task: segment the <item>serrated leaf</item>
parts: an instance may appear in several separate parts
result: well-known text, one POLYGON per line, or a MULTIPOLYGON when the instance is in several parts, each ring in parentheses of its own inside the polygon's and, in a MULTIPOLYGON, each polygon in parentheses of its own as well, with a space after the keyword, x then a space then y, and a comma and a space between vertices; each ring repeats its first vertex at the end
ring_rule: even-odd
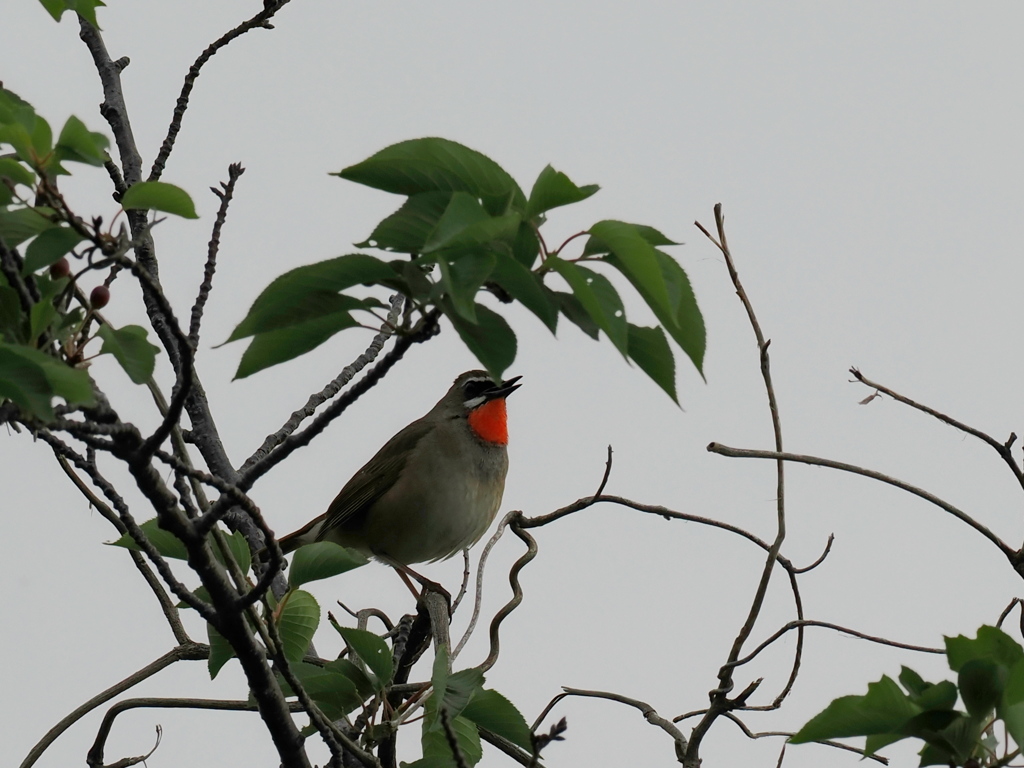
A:
POLYGON ((367 563, 368 559, 360 553, 329 541, 321 541, 301 547, 295 552, 290 566, 288 579, 290 586, 294 588, 313 581, 329 578, 359 567, 367 563))
POLYGON ((516 336, 503 317, 482 304, 476 304, 475 309, 477 320, 475 324, 468 321, 461 317, 448 302, 442 302, 442 308, 456 329, 465 344, 492 376, 499 378, 515 359, 517 348, 516 336))
POLYGON ((483 689, 476 692, 462 711, 461 716, 475 723, 479 726, 514 743, 530 753, 533 748, 531 730, 521 713, 510 701, 497 691, 488 689, 483 689))
POLYGON ((427 191, 466 192, 483 199, 485 208, 492 215, 504 214, 510 204, 522 210, 525 205, 525 197, 515 181, 495 162, 481 153, 447 139, 429 137, 401 142, 385 148, 363 161, 334 174, 348 180, 388 192, 410 196, 427 191))
POLYGON ((91 405, 95 399, 90 378, 85 371, 72 368, 65 363, 38 350, 15 344, 0 342, 0 397, 9 398, 29 413, 45 420, 52 420, 53 416, 51 401, 54 396, 61 397, 70 404, 91 405))
POLYGON ((536 216, 554 208, 579 202, 595 194, 600 188, 595 184, 587 185, 580 187, 575 184, 563 173, 556 170, 549 164, 541 172, 532 188, 526 208, 526 218, 532 219, 536 216))
MULTIPOLYGON (((252 558, 248 544, 243 534, 239 531, 230 532, 226 531, 222 531, 223 538, 232 557, 243 573, 248 572, 251 567, 252 558)), ((217 560, 225 565, 227 565, 219 547, 211 540, 211 548, 217 560)))
MULTIPOLYGON (((139 527, 153 546, 162 557, 183 560, 188 560, 188 552, 183 542, 171 533, 159 527, 158 518, 153 518, 142 523, 139 527)), ((127 532, 113 542, 107 542, 111 546, 117 546, 136 551, 142 550, 127 532)))
POLYGON ((447 678, 443 698, 444 705, 452 717, 459 716, 473 697, 482 689, 484 678, 483 672, 476 668, 469 668, 450 674, 447 678))
POLYGON ((593 321, 608 337, 621 354, 627 355, 628 345, 628 327, 621 299, 614 287, 606 277, 594 271, 556 257, 550 257, 545 263, 568 283, 574 295, 593 321))
POLYGON ((556 332, 559 308, 537 276, 514 258, 503 254, 498 254, 489 280, 503 288, 510 296, 536 315, 549 329, 552 333, 556 332))
POLYGON ((793 743, 803 743, 845 737, 899 733, 906 723, 921 712, 891 678, 883 676, 879 681, 868 685, 868 694, 863 696, 846 696, 836 699, 823 711, 809 721, 789 740, 793 743))
POLYGON ((466 253, 453 260, 442 254, 435 259, 441 276, 440 284, 445 290, 455 310, 464 318, 472 323, 477 323, 475 297, 479 289, 491 274, 497 258, 491 253, 466 253))
POLYGON ((530 224, 524 221, 520 223, 513 245, 513 255, 514 259, 528 269, 532 268, 541 252, 539 240, 536 232, 530 224))
POLYGON ((633 283, 643 287, 645 295, 654 310, 658 308, 670 314, 673 310, 665 280, 659 265, 655 249, 636 229, 633 225, 623 222, 608 220, 599 222, 591 227, 589 232, 607 245, 633 283))
POLYGON ((961 697, 968 712, 975 717, 983 717, 988 715, 1002 699, 1003 692, 1009 672, 1006 666, 987 659, 971 659, 964 663, 958 673, 958 686, 961 697))
POLYGON ((57 310, 52 301, 43 300, 33 305, 30 314, 30 341, 35 344, 43 332, 47 330, 56 318, 57 314, 57 310))
POLYGON ((14 248, 29 239, 58 226, 50 218, 54 211, 47 207, 29 207, 12 210, 0 210, 0 236, 8 248, 14 248))
POLYGON ((462 254, 468 251, 478 252, 482 249, 489 250, 489 246, 503 245, 510 254, 521 219, 516 212, 493 217, 484 208, 476 197, 463 192, 456 192, 451 195, 448 205, 424 244, 422 253, 429 254, 442 250, 452 254, 462 254))
POLYGON ((207 623, 207 632, 210 649, 209 655, 207 660, 208 664, 208 669, 211 680, 215 678, 219 672, 227 662, 236 655, 234 649, 230 644, 211 624, 207 623))
POLYGON ((98 327, 97 334, 104 342, 99 354, 112 354, 134 384, 143 384, 150 380, 154 371, 156 354, 161 350, 147 340, 147 330, 141 326, 130 325, 117 329, 105 324, 98 327))
POLYGON ((600 329, 577 298, 571 293, 556 291, 551 291, 551 294, 558 302, 561 313, 583 331, 586 335, 595 340, 599 340, 600 329))
POLYGON ((336 296, 339 292, 360 284, 392 284, 400 278, 388 263, 364 254, 349 254, 291 270, 278 277, 257 297, 245 318, 235 329, 225 343, 264 332, 280 329, 328 314, 357 309, 364 305, 362 300, 347 296, 336 296))
POLYGON ((158 181, 140 181, 132 185, 124 194, 121 200, 121 205, 125 210, 136 209, 156 210, 189 219, 194 219, 198 218, 193 201, 186 191, 172 184, 158 181))
POLYGON ((309 593, 302 590, 291 590, 277 608, 277 625, 285 658, 292 663, 300 661, 308 649, 320 621, 320 608, 315 598, 309 593))
MULTIPOLYGON (((292 670, 299 679, 305 691, 317 704, 330 720, 338 720, 361 705, 364 699, 357 690, 356 686, 348 676, 338 670, 336 662, 332 662, 323 667, 302 663, 292 665, 292 670)), ((290 687, 282 681, 286 697, 295 695, 290 687)))
POLYGON ((256 334, 243 354, 234 378, 241 379, 259 371, 297 357, 317 347, 342 330, 359 326, 358 322, 347 312, 339 312, 309 320, 280 329, 256 334))
POLYGON ((412 195, 397 211, 380 222, 366 241, 355 245, 360 248, 371 247, 403 253, 416 254, 422 253, 428 237, 435 229, 451 198, 452 193, 432 191, 412 195))
POLYGON ((670 396, 678 406, 675 382, 675 364, 671 349, 661 328, 657 326, 650 328, 628 324, 628 354, 648 376, 670 396))
POLYGON ((95 166, 102 166, 106 160, 109 141, 102 133, 89 131, 82 121, 72 115, 66 122, 60 134, 55 148, 60 159, 64 159, 84 163, 95 166))
POLYGON ((961 635, 956 637, 945 637, 945 643, 947 658, 951 669, 958 672, 965 663, 974 659, 988 659, 1004 665, 1009 668, 1024 659, 1024 649, 1002 630, 989 626, 981 626, 978 631, 976 640, 961 635))
POLYGON ((49 266, 56 262, 68 253, 85 238, 71 227, 56 226, 47 229, 32 240, 27 247, 22 274, 27 275, 49 266))
MULTIPOLYGON (((423 753, 423 760, 413 764, 423 768, 427 765, 456 767, 458 763, 454 761, 454 755, 447 736, 439 722, 435 728, 424 727, 421 741, 423 753)), ((467 719, 449 715, 449 725, 454 734, 463 763, 468 766, 475 766, 482 757, 482 745, 476 725, 467 719)))
MULTIPOLYGON (((636 224, 626 224, 630 227, 648 243, 654 247, 680 245, 680 243, 671 240, 658 230, 651 226, 636 224)), ((612 253, 611 245, 595 235, 591 235, 584 247, 583 256, 587 256, 612 253)))
POLYGON ((377 680, 379 690, 383 689, 391 680, 393 673, 393 660, 391 651, 383 639, 368 631, 352 628, 337 626, 337 630, 351 650, 373 673, 377 680))
POLYGON ((0 179, 7 179, 14 183, 29 187, 33 187, 37 176, 27 167, 13 157, 0 157, 0 179))
POLYGON ((671 256, 655 249, 655 255, 668 291, 671 308, 671 312, 665 312, 663 308, 655 303, 646 290, 614 255, 607 256, 603 260, 619 269, 630 281, 651 309, 666 331, 687 355, 701 374, 706 345, 706 333, 704 323, 688 278, 685 272, 671 256))

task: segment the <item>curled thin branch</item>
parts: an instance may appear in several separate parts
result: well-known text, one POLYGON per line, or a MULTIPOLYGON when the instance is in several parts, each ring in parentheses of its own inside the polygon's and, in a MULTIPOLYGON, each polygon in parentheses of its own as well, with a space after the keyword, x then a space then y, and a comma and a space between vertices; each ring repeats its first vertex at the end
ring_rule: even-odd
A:
MULTIPOLYGON (((474 605, 471 617, 463 636, 451 654, 453 660, 458 656, 475 630, 481 611, 483 595, 483 586, 485 567, 491 551, 501 537, 505 529, 518 513, 510 512, 500 522, 495 532, 486 543, 482 551, 478 562, 475 589, 474 605)), ((466 555, 468 562, 468 551, 466 555)))
POLYGON ((670 721, 659 715, 651 705, 642 701, 611 692, 578 689, 563 687, 563 690, 567 696, 575 696, 600 698, 622 703, 640 710, 646 720, 653 725, 658 727, 672 737, 674 743, 676 758, 679 763, 683 765, 687 749, 687 740, 679 729, 670 721))
POLYGON ((800 568, 795 568, 793 572, 795 574, 802 574, 810 571, 822 564, 830 552, 834 541, 834 534, 830 533, 824 550, 818 558, 807 566, 800 568))
POLYGON ((489 634, 490 640, 490 652, 478 669, 485 672, 496 663, 500 651, 499 634, 501 624, 515 609, 522 602, 523 593, 519 578, 519 574, 526 565, 536 557, 538 551, 536 540, 521 526, 522 514, 518 513, 511 513, 510 528, 527 546, 527 551, 513 565, 509 573, 509 582, 513 590, 513 596, 494 616, 491 621, 489 634))

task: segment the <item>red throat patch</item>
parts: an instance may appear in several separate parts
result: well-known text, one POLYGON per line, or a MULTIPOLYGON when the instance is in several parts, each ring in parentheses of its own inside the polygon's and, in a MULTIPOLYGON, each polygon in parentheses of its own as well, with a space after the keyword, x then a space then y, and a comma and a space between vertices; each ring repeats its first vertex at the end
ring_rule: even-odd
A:
POLYGON ((488 442, 503 445, 508 444, 507 417, 505 398, 499 398, 490 401, 480 406, 468 414, 468 422, 473 431, 482 439, 488 442))

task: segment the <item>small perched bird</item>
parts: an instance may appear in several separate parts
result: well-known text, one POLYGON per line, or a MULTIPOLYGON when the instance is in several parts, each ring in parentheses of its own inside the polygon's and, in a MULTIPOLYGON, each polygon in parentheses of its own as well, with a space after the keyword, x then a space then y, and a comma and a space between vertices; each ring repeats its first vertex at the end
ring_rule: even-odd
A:
POLYGON ((303 545, 325 540, 352 548, 411 573, 405 566, 444 559, 474 544, 484 534, 495 517, 502 498, 508 465, 507 448, 508 437, 505 398, 519 387, 519 376, 499 383, 481 369, 459 375, 449 390, 426 415, 408 425, 394 436, 346 484, 325 512, 302 528, 279 540, 285 554, 303 545))

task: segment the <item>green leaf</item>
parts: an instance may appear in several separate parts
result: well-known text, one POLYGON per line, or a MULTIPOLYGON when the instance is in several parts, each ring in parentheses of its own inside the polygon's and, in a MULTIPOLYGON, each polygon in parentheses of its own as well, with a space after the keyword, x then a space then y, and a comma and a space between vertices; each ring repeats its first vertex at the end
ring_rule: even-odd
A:
POLYGON ((456 312, 471 323, 477 323, 475 297, 479 289, 490 275, 496 262, 496 257, 489 253, 468 253, 451 260, 443 254, 436 258, 441 278, 440 283, 446 291, 456 312))
POLYGON ((451 306, 449 302, 442 302, 442 307, 467 347, 476 357, 492 376, 499 378, 515 359, 517 348, 517 341, 514 333, 503 317, 482 304, 476 304, 475 309, 477 320, 475 324, 463 319, 451 306))
POLYGON ((607 245, 633 283, 644 290, 644 294, 653 309, 661 309, 665 314, 673 311, 666 283, 658 262, 655 248, 630 224, 617 221, 608 220, 599 222, 591 227, 589 232, 607 245))
POLYGON ((96 7, 102 7, 106 4, 100 0, 39 0, 46 10, 59 23, 64 12, 68 10, 76 12, 86 19, 89 23, 98 28, 95 11, 96 7))
POLYGON ((513 255, 516 261, 531 270, 540 253, 540 245, 537 233, 529 223, 524 221, 520 225, 513 246, 513 255))
POLYGON ((208 659, 208 669, 211 680, 215 678, 219 672, 227 662, 236 655, 234 649, 230 644, 211 624, 207 623, 207 627, 208 641, 210 648, 208 659))
POLYGON ((988 715, 1001 700, 1009 672, 1006 666, 987 659, 971 659, 963 664, 958 674, 958 685, 961 697, 967 710, 972 716, 980 718, 988 715))
POLYGON ((309 593, 302 590, 291 590, 282 601, 277 611, 277 623, 282 649, 286 659, 291 662, 299 662, 307 652, 320 620, 320 608, 315 598, 309 593))
POLYGON ((378 690, 383 689, 391 680, 393 672, 393 661, 392 654, 385 641, 373 633, 363 630, 352 628, 337 626, 337 630, 353 653, 372 671, 379 685, 378 690))
POLYGON ((5 339, 12 343, 20 342, 24 343, 28 341, 23 324, 23 316, 19 296, 17 291, 4 283, 2 275, 0 275, 0 343, 5 339))
POLYGON ((147 340, 147 330, 140 326, 130 325, 115 329, 105 324, 98 327, 97 334, 104 342, 99 354, 111 353, 127 374, 134 384, 143 384, 151 379, 155 366, 155 356, 161 350, 147 340))
POLYGON ((57 316, 57 310, 52 301, 43 300, 33 305, 30 314, 30 340, 34 345, 42 334, 49 329, 51 325, 57 316))
POLYGON ((481 691, 484 680, 483 672, 476 668, 469 668, 450 674, 447 678, 443 698, 443 702, 451 717, 460 716, 472 698, 481 691))
POLYGON ((367 563, 368 559, 360 553, 329 541, 321 541, 301 547, 296 551, 291 563, 288 579, 290 586, 294 588, 313 581, 324 579, 355 569, 367 563))
POLYGON ((504 214, 510 204, 521 210, 525 207, 525 197, 515 181, 495 162, 481 153, 449 140, 431 137, 404 141, 381 150, 362 162, 348 167, 334 175, 361 184, 388 192, 410 196, 427 191, 466 192, 482 199, 486 210, 493 215, 504 214))
POLYGON ((80 162, 95 166, 103 166, 108 157, 107 152, 109 141, 106 136, 98 132, 90 132, 86 126, 75 116, 70 116, 66 122, 59 137, 55 148, 59 159, 80 162))
MULTIPOLYGON (((244 574, 251 568, 252 560, 250 550, 244 536, 240 531, 230 532, 221 530, 228 549, 235 562, 244 574)), ((226 566, 224 558, 219 547, 215 543, 211 541, 211 548, 217 560, 226 566)))
MULTIPOLYGON (((159 527, 158 518, 152 518, 139 526, 149 541, 161 556, 172 559, 188 560, 188 552, 183 542, 171 533, 159 527)), ((127 532, 115 541, 107 543, 111 546, 117 546, 136 551, 142 550, 127 532)))
POLYGON ((296 268, 278 277, 257 297, 245 318, 235 329, 225 343, 264 332, 299 324, 322 315, 353 310, 367 305, 357 299, 346 296, 330 298, 334 294, 359 284, 378 284, 391 285, 400 278, 390 265, 374 257, 362 254, 351 254, 321 262, 296 268))
POLYGON ((579 187, 570 180, 564 173, 557 171, 549 165, 544 168, 534 184, 526 208, 526 218, 532 219, 536 216, 554 208, 579 202, 593 195, 601 188, 595 184, 579 187))
POLYGON ((948 662, 951 669, 957 672, 969 661, 975 659, 988 659, 1011 668, 1024 658, 1024 649, 1002 630, 989 626, 983 626, 978 630, 977 639, 971 639, 961 635, 954 638, 946 637, 945 644, 948 662))
POLYGON ((475 723, 479 726, 514 743, 530 753, 533 747, 531 730, 520 712, 509 700, 495 690, 481 689, 476 692, 462 711, 461 716, 475 723))
POLYGON ((671 312, 665 312, 663 308, 656 304, 643 285, 637 282, 634 277, 614 255, 605 257, 604 261, 616 267, 631 281, 641 296, 652 309, 664 328, 691 360, 701 374, 706 345, 706 334, 703 320, 686 273, 671 256, 655 249, 655 255, 668 291, 671 307, 671 312))
POLYGON ((628 329, 622 302, 615 289, 607 278, 594 271, 556 257, 551 257, 544 263, 559 274, 571 287, 574 295, 593 321, 608 337, 619 351, 625 356, 628 349, 628 329))
POLYGON ((449 192, 430 191, 412 195, 397 211, 380 222, 366 241, 355 245, 360 248, 371 247, 403 253, 416 254, 422 253, 427 239, 435 229, 452 196, 449 192))
POLYGON ((57 226, 50 218, 53 214, 53 210, 46 207, 30 207, 11 210, 0 210, 0 236, 8 248, 13 248, 32 237, 57 226))
MULTIPOLYGON (((627 224, 649 244, 656 247, 661 246, 679 245, 680 243, 671 240, 658 230, 647 225, 627 224)), ((587 241, 584 247, 583 256, 613 253, 611 245, 597 236, 592 235, 587 241)))
POLYGON ((997 714, 1004 722, 1010 734, 1018 746, 1024 745, 1024 660, 1014 665, 1010 670, 1003 693, 1003 699, 997 710, 997 714))
POLYGON ((793 743, 803 743, 845 737, 898 733, 906 723, 921 712, 920 708, 913 704, 895 682, 887 676, 883 676, 879 681, 868 685, 868 693, 864 696, 846 696, 836 699, 823 711, 809 721, 789 740, 793 743))
POLYGON ((0 179, 8 179, 13 183, 22 185, 28 187, 33 187, 37 176, 27 167, 13 157, 0 157, 0 179))
POLYGON ((243 354, 234 378, 241 379, 259 371, 297 357, 317 347, 342 330, 358 326, 358 322, 347 312, 338 312, 280 329, 257 334, 252 340, 243 354))
POLYGON ((442 250, 454 255, 498 248, 510 253, 521 221, 519 214, 511 213, 499 216, 489 215, 477 198, 462 192, 456 192, 452 196, 444 212, 423 246, 423 254, 430 254, 442 250))
POLYGON ((51 421, 54 417, 52 406, 52 389, 41 367, 34 361, 18 353, 19 347, 0 342, 0 401, 7 399, 11 400, 25 413, 45 421, 51 421))
POLYGON ((674 402, 678 405, 675 383, 675 366, 673 354, 666 338, 661 328, 657 326, 650 328, 628 324, 628 354, 648 376, 670 396, 674 402))
POLYGON ((577 298, 571 293, 551 291, 551 295, 558 302, 561 312, 587 335, 595 340, 599 339, 600 329, 577 298))
POLYGON ((24 266, 21 274, 27 275, 49 266, 56 262, 68 253, 85 238, 70 227, 56 226, 46 229, 27 245, 24 266))
POLYGON ((53 420, 51 401, 54 396, 60 397, 70 404, 91 405, 94 401, 92 383, 86 371, 72 368, 65 363, 40 351, 24 346, 0 342, 0 397, 9 398, 29 413, 46 420, 53 420))
MULTIPOLYGON (((422 767, 435 765, 456 768, 451 746, 440 722, 433 728, 428 728, 425 722, 421 741, 424 759, 413 764, 422 767)), ((449 725, 456 738, 459 751, 465 765, 470 766, 476 765, 482 757, 482 745, 476 725, 465 718, 449 715, 449 725)))
POLYGON ((558 306, 537 276, 513 257, 498 253, 490 279, 506 291, 510 296, 532 312, 554 333, 557 327, 558 313, 558 306))
POLYGON ((190 219, 198 218, 193 201, 186 191, 174 185, 165 182, 155 181, 141 181, 135 183, 126 191, 121 200, 121 205, 125 210, 136 209, 156 210, 190 219))
MULTIPOLYGON (((355 684, 345 673, 339 670, 337 662, 332 662, 323 667, 305 663, 292 664, 292 670, 299 679, 305 691, 317 704, 330 720, 338 720, 361 705, 364 699, 359 693, 355 684)), ((295 694, 283 679, 282 686, 287 697, 295 694)))

